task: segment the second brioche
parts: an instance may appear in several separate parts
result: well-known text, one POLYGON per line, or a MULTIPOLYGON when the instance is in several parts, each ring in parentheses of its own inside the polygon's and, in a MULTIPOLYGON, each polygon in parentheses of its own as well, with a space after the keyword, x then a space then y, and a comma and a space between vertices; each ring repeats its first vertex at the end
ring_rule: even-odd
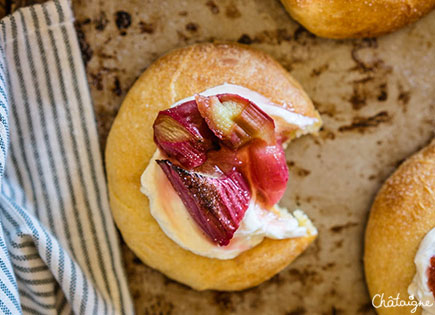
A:
POLYGON ((310 31, 318 36, 332 38, 353 38, 374 37, 391 32, 401 27, 414 22, 432 10, 435 6, 435 0, 354 0, 350 1, 346 0, 281 0, 283 4, 292 17, 310 31))

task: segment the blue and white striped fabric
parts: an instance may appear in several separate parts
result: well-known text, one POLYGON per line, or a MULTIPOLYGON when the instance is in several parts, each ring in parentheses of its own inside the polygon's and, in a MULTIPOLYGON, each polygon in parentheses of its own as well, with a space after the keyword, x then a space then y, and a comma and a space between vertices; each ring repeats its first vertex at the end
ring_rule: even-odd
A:
POLYGON ((94 115, 84 69, 73 23, 72 12, 66 0, 50 2, 22 9, 0 21, 0 239, 0 314, 133 314, 133 309, 123 269, 116 231, 110 214, 94 115))

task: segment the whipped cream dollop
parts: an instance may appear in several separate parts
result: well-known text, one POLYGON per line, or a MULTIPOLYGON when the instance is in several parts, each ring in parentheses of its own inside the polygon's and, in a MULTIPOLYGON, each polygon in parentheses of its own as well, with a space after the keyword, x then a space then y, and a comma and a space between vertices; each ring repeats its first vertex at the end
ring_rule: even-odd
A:
POLYGON ((419 248, 415 257, 414 261, 416 268, 416 273, 411 283, 408 288, 408 293, 422 303, 423 315, 435 314, 435 302, 434 295, 429 286, 430 269, 434 267, 431 262, 433 256, 435 258, 435 227, 429 232, 428 232, 420 244, 419 248))
MULTIPOLYGON (((270 209, 263 209, 253 196, 238 229, 228 245, 220 246, 212 242, 201 230, 189 213, 181 199, 162 170, 154 160, 165 159, 164 155, 157 149, 141 177, 141 192, 147 196, 150 202, 150 212, 166 235, 181 247, 198 255, 220 259, 231 259, 262 242, 265 237, 275 239, 283 239, 300 237, 308 235, 316 235, 317 231, 307 216, 300 210, 295 210, 292 214, 285 209, 276 205, 270 209)), ((223 84, 199 93, 204 96, 208 96, 225 93, 236 94, 254 103, 274 119, 278 133, 280 125, 294 125, 298 127, 299 135, 317 130, 321 123, 318 118, 304 116, 290 111, 272 102, 262 95, 256 92, 241 86, 230 84, 223 84)), ((172 107, 194 100, 194 96, 180 100, 171 106, 172 107)))
POLYGON ((239 227, 228 245, 224 246, 219 246, 211 241, 201 230, 189 213, 181 199, 155 160, 165 158, 158 149, 141 177, 141 191, 149 198, 151 214, 156 220, 166 235, 183 248, 201 256, 222 259, 230 259, 259 244, 266 237, 276 239, 282 239, 298 237, 309 235, 316 235, 317 231, 308 218, 301 210, 296 210, 293 215, 277 205, 268 210, 264 209, 256 202, 254 196, 250 201, 249 206, 239 227))

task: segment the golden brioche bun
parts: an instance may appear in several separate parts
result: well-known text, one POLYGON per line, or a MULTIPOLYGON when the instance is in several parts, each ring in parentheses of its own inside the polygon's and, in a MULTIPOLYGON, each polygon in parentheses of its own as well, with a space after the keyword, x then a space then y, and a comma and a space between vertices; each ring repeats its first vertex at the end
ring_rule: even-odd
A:
POLYGON ((169 277, 196 289, 241 290, 258 284, 268 279, 292 262, 316 237, 310 236, 285 240, 276 240, 266 239, 259 245, 230 260, 212 259, 196 255, 183 249, 166 236, 150 213, 148 198, 140 192, 140 178, 155 150, 152 125, 159 111, 167 108, 176 101, 191 96, 208 88, 226 83, 242 85, 260 93, 281 105, 283 101, 292 104, 295 112, 312 117, 320 118, 311 101, 296 81, 274 60, 264 53, 235 44, 200 44, 173 51, 159 59, 146 70, 133 86, 126 97, 114 122, 109 135, 106 148, 106 165, 112 213, 126 243, 144 263, 162 272, 169 277))
MULTIPOLYGON (((366 279, 371 296, 384 293, 385 299, 389 296, 396 297, 399 292, 401 300, 408 300, 409 295, 407 291, 416 271, 414 259, 420 244, 425 235, 435 226, 435 140, 431 144, 404 162, 392 176, 388 179, 379 192, 372 207, 366 230, 364 262, 366 279)), ((396 307, 392 308, 377 308, 378 314, 410 314, 412 307, 396 307)), ((414 314, 421 314, 420 309, 414 314)))
POLYGON ((283 4, 292 17, 310 31, 318 36, 332 38, 350 38, 373 37, 388 33, 415 21, 432 10, 435 6, 435 0, 327 0, 281 0, 283 4))

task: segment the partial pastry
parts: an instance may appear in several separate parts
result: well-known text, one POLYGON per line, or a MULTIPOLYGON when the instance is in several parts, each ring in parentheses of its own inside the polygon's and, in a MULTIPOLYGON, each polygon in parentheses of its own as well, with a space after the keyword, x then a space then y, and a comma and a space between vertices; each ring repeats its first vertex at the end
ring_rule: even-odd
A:
POLYGON ((366 230, 364 262, 366 279, 373 304, 377 309, 378 314, 422 314, 435 314, 435 164, 435 139, 431 144, 404 162, 398 169, 386 182, 378 194, 372 207, 366 230))
POLYGON ((126 243, 144 263, 172 278, 195 289, 240 290, 257 285, 273 276, 301 254, 316 237, 317 231, 309 219, 301 210, 290 211, 277 205, 286 190, 288 174, 284 148, 293 138, 318 131, 321 125, 321 120, 311 101, 301 87, 279 64, 266 54, 237 44, 200 44, 169 52, 146 70, 129 91, 111 128, 106 147, 106 165, 112 213, 126 243))
POLYGON ((281 0, 283 4, 292 17, 310 31, 318 36, 332 38, 355 38, 374 37, 388 33, 414 22, 432 10, 435 6, 435 0, 354 0, 350 1, 346 0, 333 0, 327 1, 323 0, 313 1, 287 0, 281 0))

